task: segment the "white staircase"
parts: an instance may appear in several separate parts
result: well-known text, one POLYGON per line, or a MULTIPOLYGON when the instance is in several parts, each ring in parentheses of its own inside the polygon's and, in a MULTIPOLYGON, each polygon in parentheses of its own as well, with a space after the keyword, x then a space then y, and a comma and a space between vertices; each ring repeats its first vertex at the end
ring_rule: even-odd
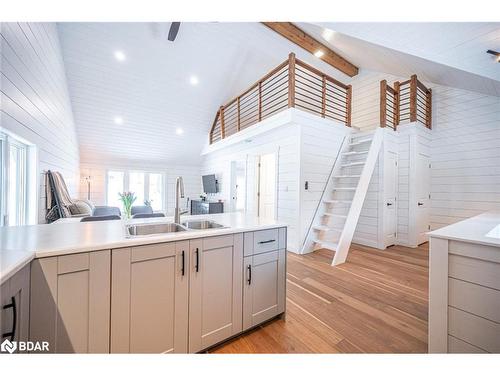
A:
POLYGON ((303 245, 302 254, 322 248, 334 250, 335 254, 332 265, 337 265, 345 262, 367 192, 370 180, 374 170, 383 141, 383 129, 379 128, 371 132, 364 132, 351 134, 341 147, 340 154, 334 165, 303 245))

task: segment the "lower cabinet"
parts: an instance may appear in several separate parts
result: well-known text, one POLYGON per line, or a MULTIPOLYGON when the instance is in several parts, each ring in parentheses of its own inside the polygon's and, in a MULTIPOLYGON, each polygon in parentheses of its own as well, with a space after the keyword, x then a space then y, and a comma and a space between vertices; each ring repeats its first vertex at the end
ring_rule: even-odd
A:
POLYGON ((31 275, 30 341, 48 341, 50 352, 61 353, 109 353, 110 299, 110 250, 105 250, 54 257, 36 259, 32 262, 31 275))
POLYGON ((149 245, 113 250, 112 255, 111 304, 111 353, 186 353, 188 349, 188 291, 189 281, 188 264, 189 240, 179 242, 149 245))
POLYGON ((250 328, 274 317, 285 311, 285 290, 286 272, 285 268, 286 260, 286 249, 277 250, 250 256, 244 258, 243 314, 243 329, 245 330, 250 328))
POLYGON ((232 235, 213 237, 190 241, 190 268, 189 315, 189 352, 198 352, 239 333, 242 331, 242 273, 243 251, 243 233, 232 235))
POLYGON ((0 295, 1 299, 0 314, 0 342, 6 339, 13 341, 29 341, 29 314, 30 282, 30 265, 28 265, 17 272, 0 286, 0 295))

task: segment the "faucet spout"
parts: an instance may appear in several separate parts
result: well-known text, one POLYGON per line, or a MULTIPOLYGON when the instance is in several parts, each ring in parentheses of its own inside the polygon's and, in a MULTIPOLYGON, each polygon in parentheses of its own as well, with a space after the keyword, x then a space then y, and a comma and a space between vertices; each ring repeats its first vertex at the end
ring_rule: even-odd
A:
POLYGON ((175 204, 174 221, 175 223, 180 224, 180 214, 181 216, 180 201, 179 203, 180 198, 184 198, 184 188, 183 179, 180 175, 176 180, 176 197, 175 204))

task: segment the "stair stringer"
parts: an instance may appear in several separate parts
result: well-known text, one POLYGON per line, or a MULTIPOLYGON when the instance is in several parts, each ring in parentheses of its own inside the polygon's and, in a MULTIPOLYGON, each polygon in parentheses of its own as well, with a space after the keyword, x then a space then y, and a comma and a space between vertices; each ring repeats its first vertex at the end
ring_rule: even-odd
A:
POLYGON ((372 142, 360 177, 358 183, 348 214, 337 246, 332 264, 334 266, 344 263, 346 260, 353 237, 361 212, 368 189, 377 161, 379 153, 382 147, 384 137, 383 128, 378 128, 374 134, 372 142))

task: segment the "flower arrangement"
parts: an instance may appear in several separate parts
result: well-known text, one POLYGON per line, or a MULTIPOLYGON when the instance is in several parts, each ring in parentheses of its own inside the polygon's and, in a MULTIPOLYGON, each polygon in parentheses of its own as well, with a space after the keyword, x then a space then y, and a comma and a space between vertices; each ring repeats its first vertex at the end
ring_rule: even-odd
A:
POLYGON ((133 192, 125 192, 121 193, 118 193, 121 201, 122 201, 126 219, 131 217, 131 209, 133 204, 137 198, 133 192))

